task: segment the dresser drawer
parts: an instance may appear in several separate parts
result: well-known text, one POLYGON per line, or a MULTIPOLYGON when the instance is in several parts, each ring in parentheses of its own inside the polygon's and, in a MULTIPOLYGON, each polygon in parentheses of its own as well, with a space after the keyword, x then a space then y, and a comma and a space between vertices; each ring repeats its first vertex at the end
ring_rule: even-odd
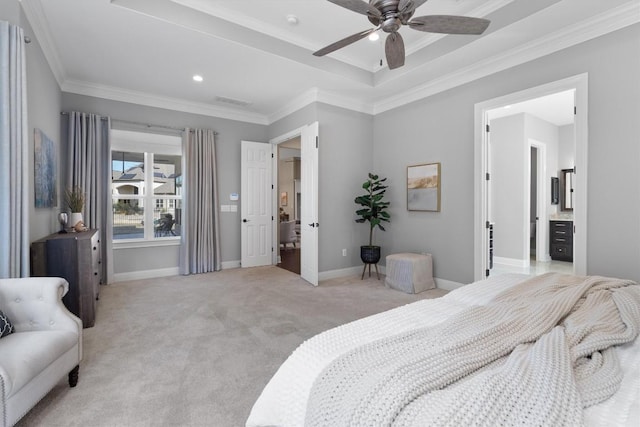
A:
POLYGON ((573 221, 549 221, 550 226, 549 235, 550 239, 549 246, 550 257, 554 260, 571 261, 573 260, 573 221))
POLYGON ((573 225, 573 221, 550 221, 550 228, 552 232, 557 231, 561 231, 572 232, 573 225))
POLYGON ((551 233, 551 242, 554 243, 566 244, 570 244, 573 242, 572 235, 570 234, 563 234, 555 232, 557 233, 551 233))
POLYGON ((557 260, 572 261, 573 257, 572 252, 572 245, 560 244, 553 244, 551 247, 551 251, 550 255, 552 259, 557 260))

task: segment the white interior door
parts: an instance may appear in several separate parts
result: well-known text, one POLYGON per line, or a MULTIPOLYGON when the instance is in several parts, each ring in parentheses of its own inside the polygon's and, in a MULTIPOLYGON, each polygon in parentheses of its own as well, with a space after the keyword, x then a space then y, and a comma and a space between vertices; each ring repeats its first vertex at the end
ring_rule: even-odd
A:
POLYGON ((318 160, 319 128, 318 121, 302 129, 301 148, 301 231, 301 277, 313 285, 318 286, 318 230, 319 226, 318 215, 318 160))
POLYGON ((250 267, 272 265, 272 227, 273 223, 272 208, 272 161, 273 145, 266 143, 242 141, 241 146, 241 267, 250 267))

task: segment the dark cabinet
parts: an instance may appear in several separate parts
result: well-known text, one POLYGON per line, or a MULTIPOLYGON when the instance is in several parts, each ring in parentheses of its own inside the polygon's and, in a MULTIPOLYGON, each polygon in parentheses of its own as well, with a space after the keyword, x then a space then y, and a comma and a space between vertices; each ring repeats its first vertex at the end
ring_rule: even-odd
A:
POLYGON ((566 261, 573 262, 573 222, 568 220, 560 221, 562 220, 552 220, 550 223, 550 257, 554 260, 566 261))
POLYGON ((65 306, 73 313, 81 319, 85 328, 94 326, 97 301, 99 293, 99 286, 101 282, 101 260, 99 236, 98 230, 90 230, 83 232, 60 234, 53 234, 31 243, 31 254, 32 276, 48 276, 61 277, 69 281, 69 290, 63 299, 65 306))

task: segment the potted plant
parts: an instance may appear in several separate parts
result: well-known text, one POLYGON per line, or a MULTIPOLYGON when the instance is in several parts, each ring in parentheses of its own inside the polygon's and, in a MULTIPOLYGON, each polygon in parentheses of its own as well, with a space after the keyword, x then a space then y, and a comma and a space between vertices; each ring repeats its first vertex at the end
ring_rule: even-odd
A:
POLYGON ((69 216, 69 227, 75 227, 78 222, 83 222, 82 212, 84 205, 85 199, 85 195, 80 187, 76 186, 76 187, 69 189, 65 189, 65 201, 67 205, 71 212, 69 216))
POLYGON ((383 231, 386 231, 381 222, 390 222, 390 214, 385 210, 389 207, 390 203, 383 200, 387 187, 384 184, 387 178, 380 179, 376 174, 368 173, 368 179, 362 184, 362 188, 367 192, 365 194, 355 198, 355 203, 362 207, 355 212, 358 217, 355 221, 359 223, 369 222, 369 244, 361 246, 361 258, 364 264, 377 264, 380 258, 380 246, 373 246, 373 233, 376 226, 383 231))

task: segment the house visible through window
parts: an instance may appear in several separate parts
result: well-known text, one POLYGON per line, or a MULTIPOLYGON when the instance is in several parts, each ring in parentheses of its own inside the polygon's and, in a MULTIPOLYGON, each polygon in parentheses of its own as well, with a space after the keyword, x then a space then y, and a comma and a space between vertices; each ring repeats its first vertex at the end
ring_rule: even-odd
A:
POLYGON ((172 239, 178 239, 181 233, 182 217, 182 178, 181 137, 129 131, 112 130, 112 165, 113 241, 144 240, 148 241, 172 239))

